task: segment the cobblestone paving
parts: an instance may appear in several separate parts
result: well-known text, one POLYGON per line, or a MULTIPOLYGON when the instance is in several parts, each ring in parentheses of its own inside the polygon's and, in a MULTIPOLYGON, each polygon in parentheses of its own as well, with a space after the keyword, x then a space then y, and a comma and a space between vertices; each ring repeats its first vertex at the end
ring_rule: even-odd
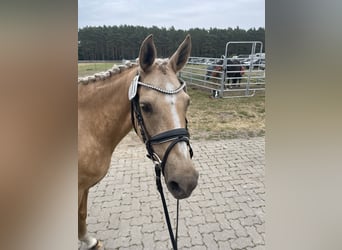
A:
MULTIPOLYGON (((190 198, 180 201, 180 211, 178 245, 180 249, 243 249, 250 250, 265 249, 265 187, 264 183, 265 165, 264 153, 265 141, 263 137, 248 139, 236 139, 213 141, 192 141, 194 155, 193 159, 200 174, 198 185, 190 198)), ((88 204, 88 230, 90 234, 102 241, 104 249, 172 249, 165 221, 160 198, 155 185, 154 172, 154 167, 150 160, 145 157, 146 153, 143 145, 134 134, 130 133, 118 146, 113 155, 110 170, 104 179, 90 190, 88 204)), ((175 219, 176 201, 163 185, 171 218, 175 219)))

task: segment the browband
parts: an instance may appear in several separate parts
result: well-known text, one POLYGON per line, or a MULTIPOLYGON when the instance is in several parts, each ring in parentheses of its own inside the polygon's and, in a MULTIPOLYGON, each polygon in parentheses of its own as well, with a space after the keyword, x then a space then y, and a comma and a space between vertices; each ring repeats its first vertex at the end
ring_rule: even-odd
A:
POLYGON ((171 95, 175 94, 179 92, 183 89, 185 88, 185 92, 186 90, 186 83, 183 79, 179 78, 178 79, 181 85, 176 89, 174 90, 169 90, 163 89, 151 84, 139 81, 141 75, 137 74, 132 81, 128 92, 128 96, 130 101, 135 97, 137 93, 138 85, 140 85, 157 91, 161 93, 171 95))

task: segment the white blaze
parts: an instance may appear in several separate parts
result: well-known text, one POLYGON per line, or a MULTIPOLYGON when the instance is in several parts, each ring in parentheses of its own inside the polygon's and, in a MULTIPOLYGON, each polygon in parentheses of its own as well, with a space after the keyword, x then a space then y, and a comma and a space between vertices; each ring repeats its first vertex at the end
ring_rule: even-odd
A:
MULTIPOLYGON (((173 125, 174 128, 181 128, 180 118, 178 113, 177 112, 176 106, 177 96, 175 95, 165 95, 166 102, 169 104, 170 104, 170 113, 172 117, 173 125)), ((174 147, 178 147, 179 151, 182 152, 185 158, 188 158, 188 148, 186 142, 180 142, 174 147)), ((173 90, 174 88, 174 86, 170 83, 169 83, 166 85, 166 89, 169 90, 173 90)))

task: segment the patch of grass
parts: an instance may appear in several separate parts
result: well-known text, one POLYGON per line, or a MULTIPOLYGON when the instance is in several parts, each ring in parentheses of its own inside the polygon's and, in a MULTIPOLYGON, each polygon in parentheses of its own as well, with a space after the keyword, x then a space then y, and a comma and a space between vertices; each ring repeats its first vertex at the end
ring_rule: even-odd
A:
POLYGON ((245 138, 257 136, 263 136, 265 133, 265 99, 264 95, 245 98, 236 98, 218 99, 212 98, 210 93, 190 87, 188 88, 188 92, 191 98, 191 104, 188 111, 189 127, 193 139, 214 139, 237 138, 245 138))
POLYGON ((254 114, 246 110, 241 110, 237 112, 240 114, 238 115, 242 118, 245 117, 252 118, 256 117, 254 114))

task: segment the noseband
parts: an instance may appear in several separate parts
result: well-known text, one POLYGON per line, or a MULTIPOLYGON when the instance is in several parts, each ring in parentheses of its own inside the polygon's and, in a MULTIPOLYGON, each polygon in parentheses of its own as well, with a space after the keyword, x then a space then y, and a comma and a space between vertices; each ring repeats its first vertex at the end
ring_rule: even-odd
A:
POLYGON ((173 247, 174 250, 177 250, 178 219, 179 207, 179 201, 177 198, 177 215, 176 236, 174 237, 163 191, 161 181, 161 172, 164 175, 165 164, 171 151, 176 144, 180 142, 185 142, 188 146, 191 159, 193 156, 193 151, 191 147, 189 139, 190 137, 187 126, 188 122, 185 118, 186 128, 179 128, 166 131, 153 136, 150 136, 145 126, 139 103, 138 87, 140 85, 154 90, 167 95, 173 95, 183 90, 186 91, 186 82, 179 78, 180 85, 181 86, 174 90, 166 90, 150 84, 138 81, 140 80, 140 76, 138 73, 134 78, 129 89, 129 99, 131 102, 131 118, 133 127, 136 133, 138 133, 135 123, 135 118, 140 129, 140 134, 148 152, 147 157, 151 159, 155 164, 156 180, 157 188, 161 196, 163 206, 168 229, 173 247), (160 158, 154 151, 152 145, 165 143, 167 142, 171 142, 166 150, 162 160, 160 158))

